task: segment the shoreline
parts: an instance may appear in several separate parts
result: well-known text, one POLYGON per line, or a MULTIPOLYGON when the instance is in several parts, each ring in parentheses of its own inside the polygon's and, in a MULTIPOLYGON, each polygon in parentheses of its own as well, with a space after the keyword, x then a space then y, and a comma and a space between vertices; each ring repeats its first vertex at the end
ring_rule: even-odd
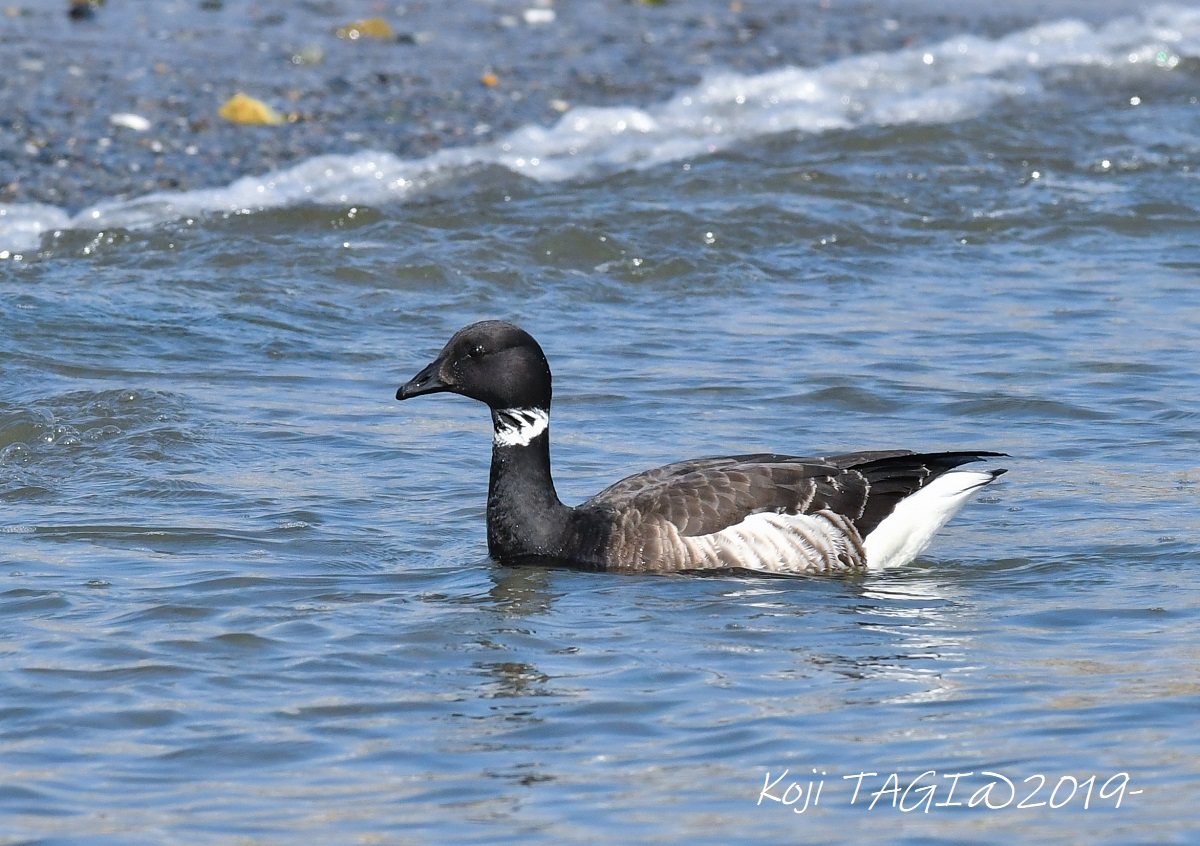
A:
POLYGON ((1034 2, 1009 3, 1002 12, 982 4, 828 1, 805 4, 718 0, 664 2, 474 3, 448 8, 430 4, 330 3, 276 7, 234 2, 157 3, 152 14, 139 4, 111 0, 84 21, 69 18, 67 2, 35 6, 26 0, 6 6, 0 19, 0 63, 13 70, 0 84, 0 203, 44 203, 73 212, 100 202, 228 184, 242 176, 276 171, 317 155, 379 149, 403 158, 422 158, 439 150, 495 140, 524 125, 548 126, 572 106, 644 105, 664 100, 713 71, 756 73, 788 65, 815 66, 846 56, 936 42, 964 32, 994 38, 1042 20, 1075 17, 1094 24, 1139 11, 1115 2, 1065 2, 1048 15, 1034 2), (218 116, 222 103, 242 91, 288 117, 278 126, 238 125, 218 116), (336 31, 364 17, 386 19, 393 32, 388 38, 340 38, 336 31))

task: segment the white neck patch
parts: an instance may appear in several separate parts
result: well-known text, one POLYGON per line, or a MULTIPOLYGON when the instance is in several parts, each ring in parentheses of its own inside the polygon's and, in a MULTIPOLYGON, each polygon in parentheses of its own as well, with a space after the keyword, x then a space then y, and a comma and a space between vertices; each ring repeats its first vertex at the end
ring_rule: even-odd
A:
POLYGON ((494 416, 494 445, 499 446, 527 446, 538 436, 547 431, 549 423, 549 414, 547 410, 535 408, 496 410, 494 416))

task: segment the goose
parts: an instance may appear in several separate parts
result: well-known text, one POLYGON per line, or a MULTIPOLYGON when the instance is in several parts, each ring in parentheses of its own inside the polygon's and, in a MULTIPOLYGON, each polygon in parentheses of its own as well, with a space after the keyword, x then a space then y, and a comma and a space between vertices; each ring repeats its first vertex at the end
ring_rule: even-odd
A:
POLYGON ((659 467, 620 480, 576 507, 565 505, 558 497, 551 474, 549 427, 552 390, 551 369, 541 347, 531 335, 512 323, 492 320, 470 324, 453 335, 435 359, 396 391, 397 401, 446 391, 483 402, 491 409, 493 443, 486 517, 489 554, 503 563, 532 563, 619 572, 668 572, 745 570, 776 574, 860 574, 908 564, 928 547, 935 533, 978 491, 1004 473, 1005 469, 957 469, 962 465, 1005 454, 983 451, 919 453, 907 450, 864 451, 821 457, 755 454, 688 460, 659 467))

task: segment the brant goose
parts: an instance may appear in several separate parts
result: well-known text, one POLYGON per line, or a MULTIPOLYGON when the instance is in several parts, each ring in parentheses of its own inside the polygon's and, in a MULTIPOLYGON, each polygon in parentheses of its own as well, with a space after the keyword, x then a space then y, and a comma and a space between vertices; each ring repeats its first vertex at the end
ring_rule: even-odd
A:
POLYGON ((398 401, 436 392, 452 392, 484 402, 491 410, 494 432, 487 512, 489 553, 505 562, 534 562, 613 571, 678 571, 742 569, 775 573, 860 573, 908 563, 926 548, 934 535, 978 491, 1006 470, 954 470, 961 465, 1004 453, 969 451, 920 454, 902 450, 861 452, 817 458, 759 454, 701 459, 666 465, 619 481, 576 508, 560 502, 551 477, 549 438, 551 372, 541 347, 527 332, 507 322, 487 321, 466 326, 454 335, 434 361, 396 392, 398 401))

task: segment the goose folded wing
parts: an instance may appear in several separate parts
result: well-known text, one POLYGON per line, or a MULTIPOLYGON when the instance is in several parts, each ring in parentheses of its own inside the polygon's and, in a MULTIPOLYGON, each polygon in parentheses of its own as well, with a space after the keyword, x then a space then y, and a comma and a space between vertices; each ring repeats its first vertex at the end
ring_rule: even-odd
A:
POLYGON ((637 514, 643 521, 664 520, 674 525, 682 537, 699 536, 718 532, 756 513, 810 514, 825 510, 841 513, 853 522, 862 514, 867 499, 868 485, 863 475, 822 459, 763 454, 680 462, 632 476, 607 488, 590 501, 590 506, 613 509, 627 515, 637 514))

